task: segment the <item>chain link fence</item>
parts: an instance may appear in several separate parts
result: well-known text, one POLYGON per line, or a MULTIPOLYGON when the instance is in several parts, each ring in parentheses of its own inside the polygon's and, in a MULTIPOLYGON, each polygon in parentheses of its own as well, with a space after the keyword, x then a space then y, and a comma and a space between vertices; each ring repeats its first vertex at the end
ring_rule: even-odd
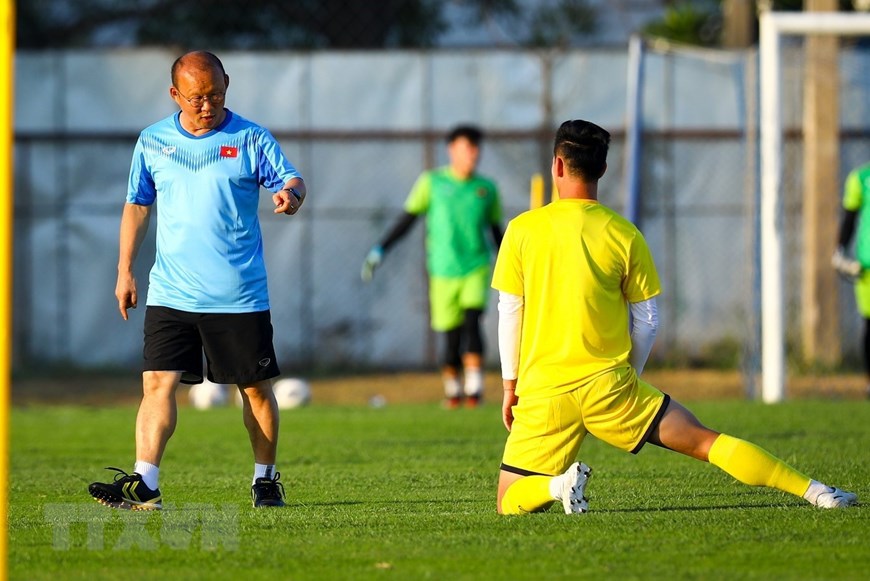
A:
MULTIPOLYGON (((782 118, 784 131, 781 187, 782 197, 786 355, 793 368, 812 366, 814 362, 804 360, 801 324, 805 316, 805 306, 801 303, 806 251, 803 225, 807 217, 804 205, 804 157, 806 149, 804 88, 807 66, 804 38, 790 38, 783 53, 782 72, 782 118)), ((847 174, 853 169, 870 161, 870 68, 870 46, 865 39, 843 39, 839 51, 838 62, 826 62, 823 66, 835 69, 839 85, 837 93, 840 102, 829 106, 839 111, 838 176, 836 189, 821 193, 836 210, 837 224, 824 225, 823 232, 831 235, 831 242, 837 239, 842 205, 843 187, 847 174)), ((856 308, 853 285, 840 279, 836 288, 843 357, 846 365, 856 370, 863 369, 862 344, 865 325, 856 308)), ((833 268, 827 268, 821 275, 836 278, 833 268)))

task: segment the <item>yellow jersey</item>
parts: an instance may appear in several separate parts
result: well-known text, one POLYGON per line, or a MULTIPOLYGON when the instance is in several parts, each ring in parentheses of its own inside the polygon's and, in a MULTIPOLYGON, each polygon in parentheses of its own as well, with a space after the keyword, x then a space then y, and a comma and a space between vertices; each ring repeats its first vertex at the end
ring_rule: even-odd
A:
POLYGON ((631 347, 628 304, 648 300, 660 293, 660 283, 650 251, 641 233, 633 224, 612 210, 593 200, 561 199, 543 207, 523 213, 509 223, 497 257, 492 284, 494 289, 524 297, 517 390, 519 397, 544 397, 569 392, 605 371, 628 366, 631 347))

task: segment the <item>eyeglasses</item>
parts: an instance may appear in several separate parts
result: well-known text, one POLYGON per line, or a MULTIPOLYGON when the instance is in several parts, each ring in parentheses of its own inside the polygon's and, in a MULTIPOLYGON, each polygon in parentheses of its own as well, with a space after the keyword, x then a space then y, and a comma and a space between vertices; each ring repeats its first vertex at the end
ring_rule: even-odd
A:
POLYGON ((184 96, 176 86, 176 90, 180 96, 192 106, 198 108, 202 106, 205 101, 208 101, 210 104, 215 105, 223 103, 225 96, 225 92, 216 92, 203 96, 196 96, 189 98, 184 96))

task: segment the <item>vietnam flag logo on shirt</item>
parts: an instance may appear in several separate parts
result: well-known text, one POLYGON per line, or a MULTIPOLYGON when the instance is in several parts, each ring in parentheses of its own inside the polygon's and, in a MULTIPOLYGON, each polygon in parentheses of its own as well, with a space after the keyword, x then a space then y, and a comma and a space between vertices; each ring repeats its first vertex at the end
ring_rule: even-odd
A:
POLYGON ((225 145, 220 147, 220 157, 227 158, 236 158, 238 155, 238 147, 225 145))

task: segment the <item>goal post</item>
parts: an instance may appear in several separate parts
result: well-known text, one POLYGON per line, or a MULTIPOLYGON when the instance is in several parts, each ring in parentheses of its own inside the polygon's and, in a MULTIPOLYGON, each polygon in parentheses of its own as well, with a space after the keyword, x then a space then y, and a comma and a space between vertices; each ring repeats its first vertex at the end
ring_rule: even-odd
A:
POLYGON ((843 36, 870 36, 870 14, 827 12, 802 12, 782 13, 766 11, 760 14, 760 40, 759 44, 760 78, 761 203, 760 212, 761 241, 762 361, 762 400, 771 403, 782 401, 785 395, 785 328, 782 197, 782 173, 783 133, 781 113, 781 39, 786 36, 830 35, 843 36))
POLYGON ((13 180, 12 176, 13 138, 13 124, 14 40, 15 36, 14 5, 13 0, 0 0, 0 26, 3 32, 0 36, 0 132, 0 211, 0 520, 4 525, 0 535, 0 577, 5 578, 8 567, 8 532, 5 525, 8 515, 9 465, 9 433, 11 377, 12 325, 12 274, 13 180))

